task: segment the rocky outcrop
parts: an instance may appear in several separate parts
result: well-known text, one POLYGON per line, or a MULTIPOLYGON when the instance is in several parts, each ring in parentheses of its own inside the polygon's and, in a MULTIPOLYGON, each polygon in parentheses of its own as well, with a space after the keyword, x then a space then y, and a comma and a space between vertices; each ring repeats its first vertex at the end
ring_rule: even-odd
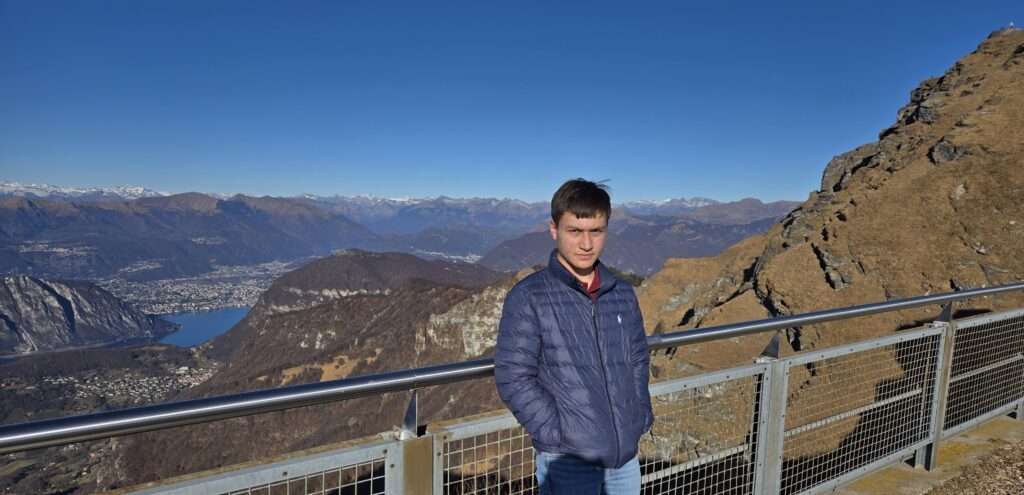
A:
POLYGON ((155 340, 175 330, 174 324, 154 316, 144 314, 97 286, 83 282, 55 282, 24 276, 0 277, 0 354, 20 354, 76 347, 134 341, 142 342, 155 340))
MULTIPOLYGON (((879 140, 833 158, 823 173, 821 188, 758 240, 749 240, 712 259, 671 260, 642 286, 641 297, 649 332, 704 326, 728 321, 757 311, 725 311, 741 300, 755 303, 765 314, 775 316, 967 288, 1001 284, 1024 279, 1024 166, 1024 65, 1012 63, 1024 41, 1024 31, 1005 30, 995 34, 941 76, 927 80, 912 92, 910 102, 899 110, 896 123, 881 133, 879 140)), ((922 309, 791 331, 788 339, 794 348, 813 348, 890 332, 904 325, 933 316, 935 309, 922 309)), ((970 302, 972 306, 989 307, 1022 303, 1019 295, 970 302)))
POLYGON ((444 349, 449 352, 453 360, 466 360, 490 353, 496 344, 498 327, 506 295, 515 283, 532 273, 534 269, 523 269, 514 276, 489 286, 465 300, 455 305, 445 313, 430 315, 429 320, 418 326, 416 336, 416 353, 422 353, 429 349, 444 349))

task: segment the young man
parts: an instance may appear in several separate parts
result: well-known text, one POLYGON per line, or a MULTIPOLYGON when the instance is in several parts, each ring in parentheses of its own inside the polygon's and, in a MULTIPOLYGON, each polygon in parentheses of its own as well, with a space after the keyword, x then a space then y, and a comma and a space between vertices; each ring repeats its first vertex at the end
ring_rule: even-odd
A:
POLYGON ((580 178, 564 183, 552 197, 550 231, 556 247, 551 254, 547 267, 523 279, 511 289, 504 303, 495 356, 495 378, 500 397, 531 436, 536 452, 536 472, 541 494, 637 494, 640 490, 640 471, 637 456, 639 439, 654 423, 648 390, 649 354, 640 311, 632 286, 618 279, 599 261, 607 236, 611 212, 610 197, 602 186, 580 178))

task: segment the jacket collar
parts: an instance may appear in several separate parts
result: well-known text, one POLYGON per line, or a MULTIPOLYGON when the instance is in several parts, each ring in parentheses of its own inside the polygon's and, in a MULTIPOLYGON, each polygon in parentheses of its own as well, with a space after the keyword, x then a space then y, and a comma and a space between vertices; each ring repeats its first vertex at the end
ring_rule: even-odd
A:
MULTIPOLYGON (((557 256, 557 249, 553 249, 549 256, 548 270, 560 281, 566 285, 584 294, 589 296, 576 278, 562 265, 557 256)), ((599 272, 601 283, 597 296, 598 297, 611 290, 618 283, 618 278, 598 260, 595 263, 595 267, 599 272)))

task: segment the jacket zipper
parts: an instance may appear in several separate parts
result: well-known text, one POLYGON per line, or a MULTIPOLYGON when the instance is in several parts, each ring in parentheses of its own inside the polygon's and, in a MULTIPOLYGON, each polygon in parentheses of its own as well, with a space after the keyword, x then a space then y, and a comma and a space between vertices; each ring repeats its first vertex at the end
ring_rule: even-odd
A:
POLYGON ((599 362, 602 372, 602 376, 604 380, 604 389, 609 408, 609 412, 615 439, 615 462, 618 462, 621 450, 619 436, 613 405, 610 396, 610 390, 608 384, 608 378, 599 335, 598 321, 596 311, 597 302, 591 299, 592 309, 592 320, 596 345, 598 353, 599 362))

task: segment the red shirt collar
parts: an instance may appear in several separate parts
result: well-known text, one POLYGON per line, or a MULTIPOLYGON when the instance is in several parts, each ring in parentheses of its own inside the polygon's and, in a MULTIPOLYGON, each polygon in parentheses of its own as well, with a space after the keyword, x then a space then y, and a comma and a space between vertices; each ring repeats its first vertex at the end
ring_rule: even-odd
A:
POLYGON ((580 282, 581 287, 590 295, 591 299, 596 301, 597 295, 600 289, 601 283, 599 271, 595 265, 593 272, 594 276, 589 286, 583 284, 583 282, 580 282))

